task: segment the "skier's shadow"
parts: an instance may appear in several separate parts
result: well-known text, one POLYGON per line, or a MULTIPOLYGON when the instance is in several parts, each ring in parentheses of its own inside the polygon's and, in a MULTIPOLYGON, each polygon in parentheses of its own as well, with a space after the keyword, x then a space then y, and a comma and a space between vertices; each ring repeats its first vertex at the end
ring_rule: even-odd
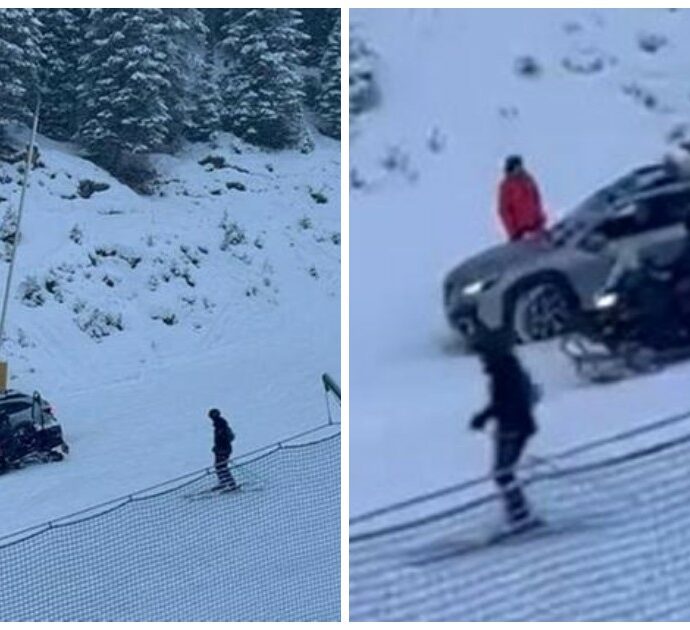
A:
POLYGON ((436 539, 418 547, 411 548, 404 552, 405 562, 410 566, 421 568, 446 561, 457 559, 470 554, 495 549, 527 545, 567 534, 583 533, 597 527, 595 523, 582 521, 569 522, 549 525, 510 535, 476 535, 463 538, 459 537, 454 538, 450 537, 436 539))
POLYGON ((411 566, 421 568, 430 565, 449 560, 454 560, 473 551, 477 551, 487 547, 486 543, 479 539, 475 540, 469 539, 440 539, 406 551, 404 555, 407 564, 411 566))

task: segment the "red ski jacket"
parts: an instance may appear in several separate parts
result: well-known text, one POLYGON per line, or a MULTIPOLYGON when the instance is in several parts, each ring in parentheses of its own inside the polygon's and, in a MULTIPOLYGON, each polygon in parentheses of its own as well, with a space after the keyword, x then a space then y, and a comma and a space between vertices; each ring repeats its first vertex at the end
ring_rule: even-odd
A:
POLYGON ((527 234, 542 232, 546 226, 546 218, 542 208, 539 190, 533 178, 527 172, 522 172, 506 176, 501 183, 499 194, 499 214, 504 227, 510 240, 519 240, 527 234))

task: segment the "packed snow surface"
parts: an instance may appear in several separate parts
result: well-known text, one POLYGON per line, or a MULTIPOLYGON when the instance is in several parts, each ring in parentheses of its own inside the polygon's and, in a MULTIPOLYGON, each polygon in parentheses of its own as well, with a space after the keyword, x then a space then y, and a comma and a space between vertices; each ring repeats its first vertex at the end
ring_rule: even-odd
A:
MULTIPOLYGON (((520 152, 539 183, 551 218, 560 217, 588 194, 635 167, 662 159, 672 138, 683 139, 689 114, 685 78, 690 71, 689 14, 683 10, 433 10, 353 10, 350 18, 377 53, 376 68, 382 99, 380 107, 356 120, 350 166, 358 187, 352 188, 350 220, 351 512, 352 516, 487 473, 491 454, 489 438, 468 431, 469 417, 485 403, 485 381, 477 360, 454 351, 455 345, 441 310, 441 283, 445 274, 460 261, 504 239, 495 217, 495 195, 505 155, 520 152), (524 71, 526 56, 535 61, 538 72, 525 75, 524 71)), ((546 394, 538 410, 539 432, 530 445, 528 455, 545 455, 690 407, 687 386, 690 368, 680 365, 655 376, 604 386, 582 385, 555 344, 542 344, 522 349, 521 355, 546 394)))
POLYGON ((3 567, 4 587, 0 593, 0 621, 337 621, 340 616, 340 445, 338 427, 327 427, 272 452, 258 455, 234 470, 242 489, 228 494, 207 493, 214 482, 214 474, 197 474, 66 519, 10 539, 0 539, 0 557, 3 567))
MULTIPOLYGON (((235 451, 239 455, 323 423, 327 419, 320 373, 328 372, 339 378, 340 278, 339 144, 320 137, 313 153, 257 151, 224 134, 213 144, 192 145, 176 156, 156 156, 153 161, 160 179, 155 196, 140 196, 82 157, 70 146, 39 137, 40 164, 31 174, 13 283, 4 355, 10 366, 11 387, 30 392, 36 389, 53 404, 72 452, 63 463, 28 467, 0 478, 0 492, 4 507, 0 533, 4 534, 79 510, 211 464, 212 427, 206 415, 209 408, 220 407, 236 434, 235 451), (78 194, 79 182, 87 179, 110 186, 85 199, 78 194)), ((19 200, 20 164, 0 163, 0 212, 16 208, 19 200)), ((17 147, 28 138, 25 130, 15 130, 17 147)))

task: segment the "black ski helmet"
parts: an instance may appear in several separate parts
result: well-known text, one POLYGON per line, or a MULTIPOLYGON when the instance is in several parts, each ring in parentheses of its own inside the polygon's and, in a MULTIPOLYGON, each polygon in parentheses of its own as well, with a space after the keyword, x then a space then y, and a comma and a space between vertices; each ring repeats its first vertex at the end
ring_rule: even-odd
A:
POLYGON ((506 173, 510 174, 523 167, 522 156, 515 154, 508 156, 505 161, 504 168, 506 173))
POLYGON ((214 420, 221 417, 221 415, 220 410, 216 408, 212 408, 208 413, 209 418, 214 419, 214 420))

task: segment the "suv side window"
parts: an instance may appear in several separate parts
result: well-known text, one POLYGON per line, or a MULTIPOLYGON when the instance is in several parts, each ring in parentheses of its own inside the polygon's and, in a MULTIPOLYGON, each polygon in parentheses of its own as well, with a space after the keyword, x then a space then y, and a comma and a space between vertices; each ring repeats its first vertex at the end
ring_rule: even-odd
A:
POLYGON ((634 236, 647 232, 662 229, 680 223, 685 215, 690 211, 690 195, 686 190, 681 193, 675 192, 656 196, 635 202, 634 211, 626 214, 608 219, 601 224, 599 231, 609 240, 617 240, 634 236))

